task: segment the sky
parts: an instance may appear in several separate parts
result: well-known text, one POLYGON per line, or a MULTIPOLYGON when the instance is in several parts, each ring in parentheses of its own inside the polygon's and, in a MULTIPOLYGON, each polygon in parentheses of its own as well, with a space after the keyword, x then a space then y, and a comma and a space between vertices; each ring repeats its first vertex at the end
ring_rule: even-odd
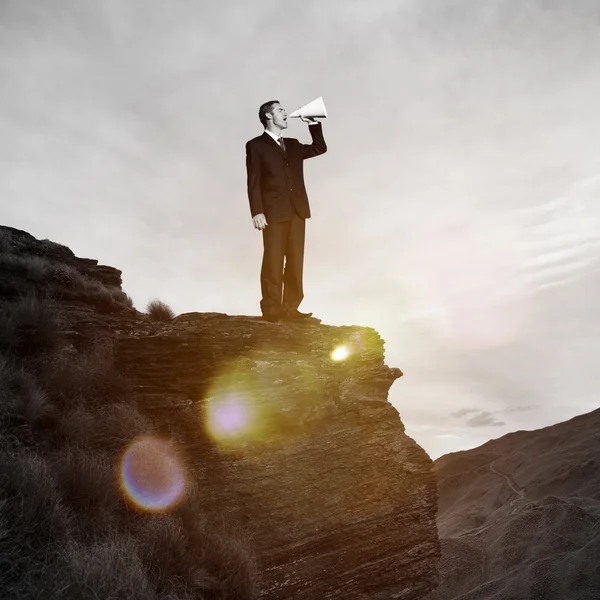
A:
MULTIPOLYGON (((123 270, 123 287, 141 311, 153 297, 166 302, 178 313, 195 311, 259 315, 261 236, 253 229, 246 192, 245 142, 263 131, 256 113, 262 101, 277 99, 290 111, 322 95, 329 114, 323 125, 329 152, 304 164, 313 218, 307 224, 304 311, 313 311, 325 324, 370 326, 386 340, 386 364, 403 369, 404 377, 394 383, 389 394, 409 433, 431 456, 471 448, 512 431, 540 428, 598 408, 597 358, 600 353, 600 141, 600 4, 595 0, 316 0, 207 2, 200 0, 0 0, 0 222, 68 246, 77 254, 123 270)), ((309 142, 307 125, 294 120, 285 135, 309 142)))

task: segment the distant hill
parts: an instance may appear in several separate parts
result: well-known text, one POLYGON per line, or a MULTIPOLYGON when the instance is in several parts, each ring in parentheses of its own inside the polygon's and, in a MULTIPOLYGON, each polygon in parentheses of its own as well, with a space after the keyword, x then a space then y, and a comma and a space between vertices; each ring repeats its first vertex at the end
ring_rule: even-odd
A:
POLYGON ((600 409, 556 425, 533 431, 520 431, 489 442, 478 448, 442 456, 434 463, 439 492, 438 530, 442 543, 441 578, 440 587, 427 596, 426 600, 600 600, 600 409))

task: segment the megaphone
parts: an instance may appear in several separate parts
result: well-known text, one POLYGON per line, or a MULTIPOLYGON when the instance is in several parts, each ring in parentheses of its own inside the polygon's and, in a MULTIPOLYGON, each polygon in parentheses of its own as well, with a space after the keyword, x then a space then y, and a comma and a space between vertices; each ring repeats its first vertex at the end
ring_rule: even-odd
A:
POLYGON ((307 118, 327 118, 327 113, 322 96, 301 107, 289 115, 289 117, 294 118, 306 117, 307 118))

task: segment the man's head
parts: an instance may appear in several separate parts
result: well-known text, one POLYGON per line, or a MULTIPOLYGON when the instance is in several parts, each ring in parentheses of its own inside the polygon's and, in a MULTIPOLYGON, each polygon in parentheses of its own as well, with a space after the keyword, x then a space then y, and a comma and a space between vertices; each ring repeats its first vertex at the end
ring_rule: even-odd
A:
POLYGON ((288 127, 287 117, 287 112, 281 105, 278 100, 272 100, 261 105, 259 112, 259 118, 263 126, 268 130, 278 132, 288 127))

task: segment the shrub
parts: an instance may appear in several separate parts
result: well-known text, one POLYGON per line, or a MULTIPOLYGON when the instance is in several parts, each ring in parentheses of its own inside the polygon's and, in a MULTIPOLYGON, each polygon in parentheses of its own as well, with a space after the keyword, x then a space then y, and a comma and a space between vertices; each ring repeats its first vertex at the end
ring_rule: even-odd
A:
POLYGON ((107 456, 101 454, 83 450, 75 446, 70 446, 52 457, 52 465, 58 488, 65 506, 74 511, 79 517, 77 534, 80 539, 88 537, 97 531, 101 531, 114 522, 115 513, 124 510, 124 503, 117 485, 117 480, 114 461, 107 456))
POLYGON ((6 253, 0 254, 0 271, 16 276, 23 277, 34 283, 43 283, 48 280, 51 270, 51 263, 47 260, 41 257, 33 256, 23 256, 6 253))
POLYGON ((67 406, 86 406, 89 411, 95 406, 117 403, 127 396, 131 391, 131 383, 117 371, 112 361, 110 349, 100 344, 81 353, 73 354, 64 352, 57 356, 45 366, 44 380, 49 397, 62 407, 67 406))
POLYGON ((8 592, 12 600, 29 600, 33 598, 47 598, 51 600, 89 600, 125 598, 136 600, 158 600, 149 583, 135 551, 135 542, 130 536, 111 532, 100 539, 89 543, 70 540, 63 544, 49 544, 43 559, 37 556, 34 560, 24 555, 19 547, 10 557, 16 556, 26 569, 26 574, 23 569, 3 571, 0 565, 0 588, 4 593, 8 592))
POLYGON ((85 286, 83 275, 76 269, 69 265, 63 264, 59 264, 52 267, 50 271, 50 282, 66 288, 83 290, 85 286))
POLYGON ((38 383, 35 376, 21 367, 17 367, 5 357, 0 357, 0 421, 3 425, 4 431, 13 433, 22 444, 32 444, 32 430, 41 426, 54 416, 54 408, 48 401, 47 393, 38 383))
POLYGON ((97 310, 101 313, 110 313, 114 311, 116 307, 114 298, 110 290, 98 284, 98 287, 86 289, 86 297, 89 302, 94 305, 97 310))
POLYGON ((125 294, 125 298, 124 301, 125 305, 129 306, 130 308, 134 308, 134 302, 132 298, 127 294, 125 294))
POLYGON ((165 321, 172 320, 175 316, 174 311, 165 303, 156 299, 149 302, 147 308, 147 313, 151 320, 156 321, 165 321))
POLYGON ((133 306, 133 302, 129 296, 118 287, 107 285, 90 277, 80 274, 77 270, 71 269, 76 273, 75 288, 81 292, 79 299, 95 306, 99 312, 104 313, 114 312, 122 306, 133 306))
POLYGON ((56 306, 49 300, 30 295, 19 298, 10 305, 10 311, 5 304, 0 315, 0 353, 10 354, 19 358, 30 358, 37 355, 56 353, 65 342, 60 315, 56 306))
MULTIPOLYGON (((0 517, 4 522, 7 530, 4 537, 0 538, 0 569, 10 566, 15 576, 25 575, 28 561, 43 560, 49 544, 61 542, 70 536, 74 528, 72 515, 62 502, 56 484, 55 478, 47 461, 26 450, 18 452, 0 454, 0 481, 2 481, 0 517)), ((8 576, 0 571, 0 590, 7 589, 3 584, 8 576)))
POLYGON ((136 545, 132 537, 112 532, 91 544, 71 542, 61 549, 60 555, 65 565, 64 573, 68 584, 59 598, 87 599, 120 598, 131 600, 156 600, 157 598, 147 578, 144 567, 136 552, 136 545))
POLYGON ((81 405, 63 414, 60 425, 62 436, 68 444, 76 444, 81 448, 109 453, 112 457, 121 452, 135 437, 151 433, 152 429, 147 419, 140 414, 133 406, 123 403, 105 406, 100 406, 93 411, 83 403, 81 405))
POLYGON ((108 287, 109 290, 114 300, 120 304, 131 305, 134 303, 129 296, 123 291, 119 288, 115 287, 108 287))
POLYGON ((220 517, 211 516, 210 521, 207 517, 199 518, 204 513, 198 496, 187 501, 180 512, 184 529, 187 533, 191 553, 200 555, 202 567, 210 576, 215 583, 213 590, 217 592, 217 597, 238 600, 250 600, 255 597, 257 582, 256 574, 257 568, 254 558, 249 551, 250 541, 239 527, 232 527, 220 517))
MULTIPOLYGON (((148 566, 148 576, 159 595, 163 594, 168 591, 180 592, 185 591, 186 582, 194 576, 189 563, 202 563, 198 555, 194 556, 190 553, 186 543, 186 535, 177 519, 170 515, 155 515, 149 517, 137 533, 139 544, 140 557, 143 563, 148 566)), ((206 576, 203 572, 199 581, 201 587, 207 588, 212 582, 208 581, 206 576)), ((204 597, 201 593, 198 597, 204 597)))
POLYGON ((255 596, 256 591, 255 564, 253 558, 241 539, 225 534, 214 533, 200 537, 201 532, 195 532, 191 539, 191 551, 203 550, 203 567, 212 577, 216 584, 212 587, 217 593, 218 598, 234 600, 252 600, 255 596))

